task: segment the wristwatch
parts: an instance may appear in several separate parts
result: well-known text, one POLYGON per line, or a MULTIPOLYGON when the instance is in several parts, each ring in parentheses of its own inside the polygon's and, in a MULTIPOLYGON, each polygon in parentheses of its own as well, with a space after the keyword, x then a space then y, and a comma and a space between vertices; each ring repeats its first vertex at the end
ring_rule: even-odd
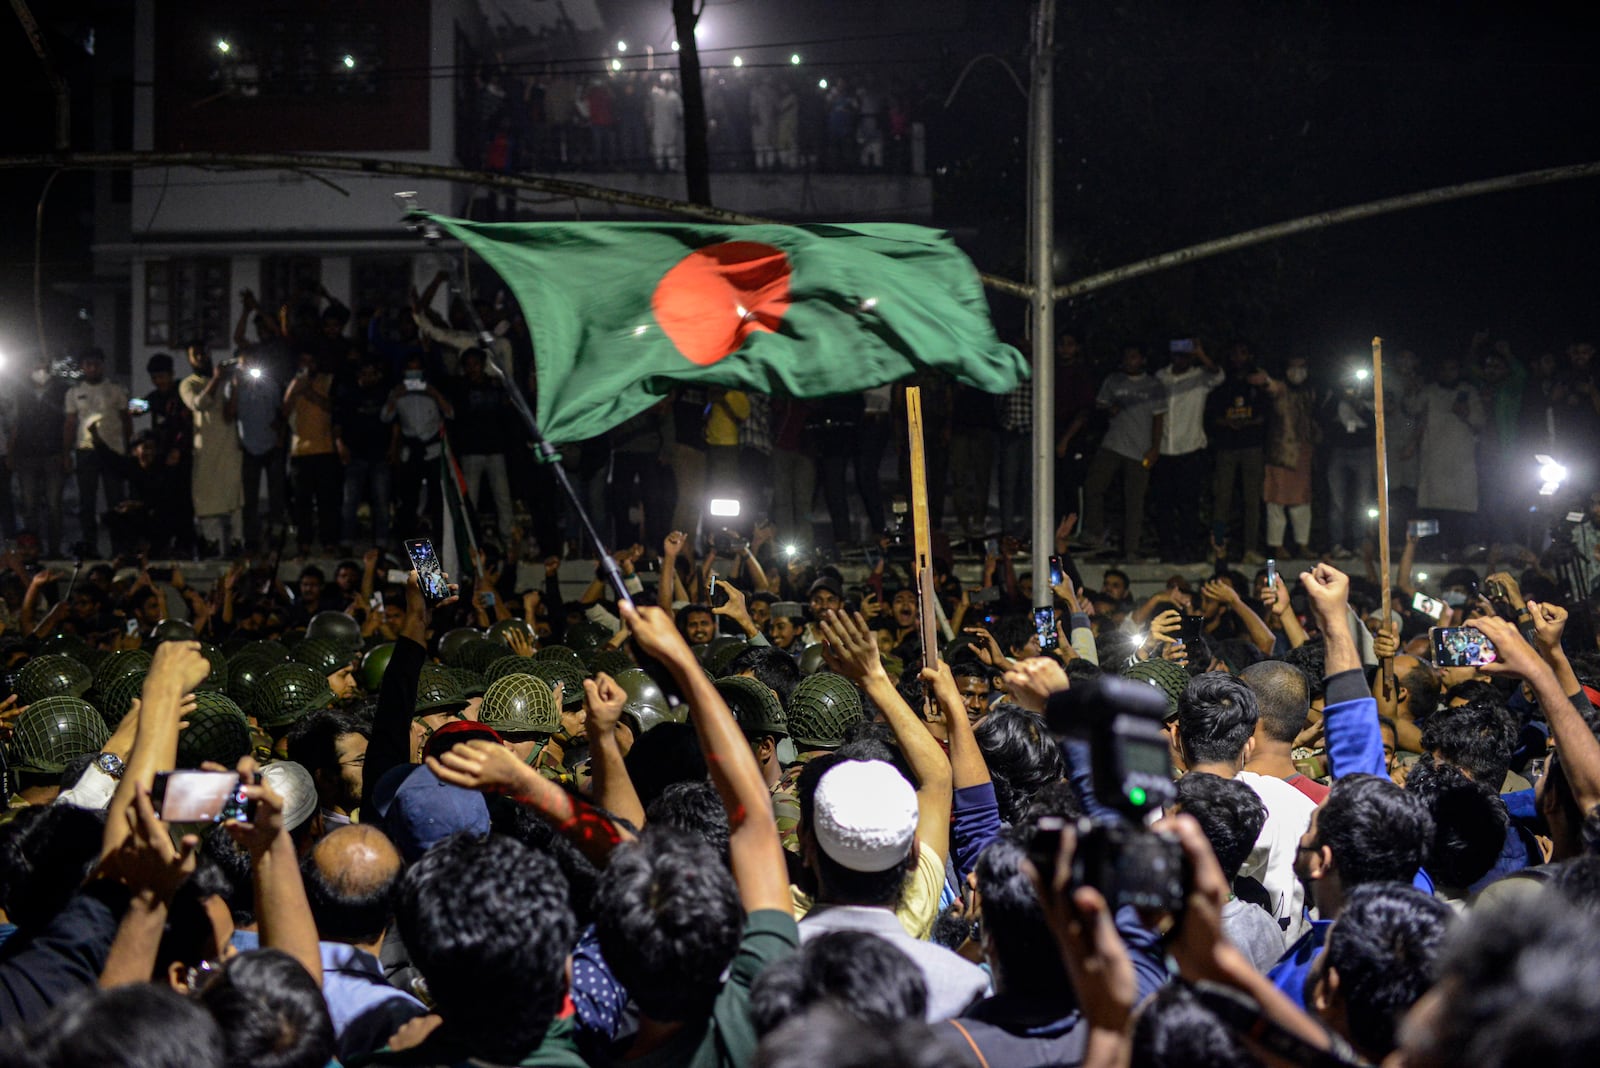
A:
POLYGON ((96 759, 96 766, 103 772, 112 778, 120 780, 125 770, 125 762, 113 753, 103 752, 96 759))

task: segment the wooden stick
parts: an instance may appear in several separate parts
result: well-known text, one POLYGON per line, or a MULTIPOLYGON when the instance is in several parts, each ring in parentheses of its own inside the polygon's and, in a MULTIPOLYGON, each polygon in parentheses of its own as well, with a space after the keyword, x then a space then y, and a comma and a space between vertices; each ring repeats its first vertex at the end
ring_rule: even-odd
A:
MULTIPOLYGON (((1378 537, 1381 595, 1380 630, 1390 627, 1392 591, 1388 497, 1388 478, 1386 452, 1386 433, 1382 360, 1382 337, 1373 337, 1372 346, 1378 512, 1378 537)), ((1395 694, 1393 657, 1386 657, 1380 663, 1383 694, 1387 699, 1395 694)))
POLYGON ((931 552, 931 540, 920 387, 907 387, 906 404, 909 434, 909 463, 911 483, 911 511, 914 541, 914 576, 919 602, 919 620, 925 667, 936 667, 939 661, 939 645, 935 606, 936 602, 931 552))

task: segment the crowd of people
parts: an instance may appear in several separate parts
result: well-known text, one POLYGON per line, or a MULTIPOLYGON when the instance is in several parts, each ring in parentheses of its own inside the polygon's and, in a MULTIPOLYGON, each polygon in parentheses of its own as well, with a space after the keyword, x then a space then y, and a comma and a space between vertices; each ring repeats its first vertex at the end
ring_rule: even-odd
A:
POLYGON ((934 579, 938 658, 923 655, 924 616, 905 559, 888 550, 864 574, 809 557, 775 557, 772 530, 668 536, 618 550, 622 591, 601 570, 576 599, 564 597, 556 557, 534 589, 519 588, 507 548, 494 541, 440 597, 380 545, 324 574, 237 561, 208 591, 165 571, 97 564, 74 582, 19 546, 3 563, 26 593, 1 641, 6 804, 0 827, 0 1063, 36 1066, 604 1065, 930 1065, 1585 1064, 1600 1045, 1600 652, 1586 591, 1537 558, 1487 576, 1459 567, 1429 587, 1446 599, 1441 617, 1414 609, 1411 541, 1387 606, 1373 576, 1350 577, 1325 560, 1297 577, 1239 565, 1221 540, 1203 584, 1177 575, 1148 597, 1112 568, 1096 591, 1082 585, 1069 520, 1057 532, 1053 614, 1034 616, 1034 583, 1009 538, 986 561, 981 583, 961 584, 942 555, 934 579), (1429 628, 1469 625, 1495 655, 1439 664, 1429 628), (1108 760, 1110 734, 1087 739, 1074 716, 1109 707, 1141 747, 1108 760))

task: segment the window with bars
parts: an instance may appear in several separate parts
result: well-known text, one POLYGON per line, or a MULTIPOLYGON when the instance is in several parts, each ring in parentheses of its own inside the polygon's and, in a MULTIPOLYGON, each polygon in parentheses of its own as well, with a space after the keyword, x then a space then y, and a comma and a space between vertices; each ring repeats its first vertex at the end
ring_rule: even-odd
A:
POLYGON ((145 265, 145 345, 177 348, 200 335, 213 345, 225 342, 230 333, 230 261, 223 257, 148 260, 145 265))

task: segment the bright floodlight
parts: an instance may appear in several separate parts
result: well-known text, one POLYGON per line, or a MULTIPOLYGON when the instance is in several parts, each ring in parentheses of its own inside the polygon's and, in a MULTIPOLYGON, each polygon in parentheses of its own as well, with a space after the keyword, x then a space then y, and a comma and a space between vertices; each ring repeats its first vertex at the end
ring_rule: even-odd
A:
POLYGON ((741 56, 735 55, 732 60, 732 65, 737 68, 743 66, 743 61, 741 56))
POLYGON ((226 55, 231 52, 231 44, 226 38, 217 40, 216 47, 218 52, 226 55))
POLYGON ((628 48, 626 41, 619 40, 617 43, 617 51, 620 53, 626 53, 628 48))
POLYGON ((1375 507, 1369 507, 1367 510, 1367 517, 1374 520, 1378 519, 1380 515, 1379 509, 1375 507))
POLYGON ((249 376, 253 379, 260 379, 263 373, 262 369, 258 367, 251 367, 248 371, 249 376))
POLYGON ((709 511, 712 516, 726 518, 738 517, 740 513, 740 502, 736 499, 713 498, 709 502, 709 511))
POLYGON ((1358 381, 1365 381, 1370 377, 1371 373, 1369 369, 1362 366, 1355 371, 1354 376, 1358 381))
POLYGON ((680 42, 674 39, 671 43, 671 51, 676 52, 680 51, 680 42))
POLYGON ((1536 454, 1535 459, 1539 465, 1538 476, 1541 480, 1540 495, 1545 496, 1552 496, 1559 490, 1560 486, 1568 477, 1568 472, 1565 466, 1556 461, 1552 457, 1542 454, 1536 454))
POLYGON ((792 65, 798 65, 801 63, 801 59, 800 55, 796 53, 797 54, 791 54, 790 61, 792 65))
POLYGON ((818 80, 818 88, 825 90, 828 88, 828 81, 825 77, 818 80))
POLYGON ((611 69, 614 71, 619 71, 622 69, 622 65, 621 61, 617 59, 613 59, 611 62, 611 69))
POLYGON ((1417 581, 1424 582, 1428 580, 1428 573, 1424 572, 1418 572, 1416 575, 1417 581))
POLYGON ((798 555, 798 547, 792 544, 785 546, 784 551, 785 556, 792 559, 798 555))
POLYGON ((356 65, 356 61, 353 55, 349 54, 345 54, 342 58, 343 65, 348 69, 353 69, 356 65))

